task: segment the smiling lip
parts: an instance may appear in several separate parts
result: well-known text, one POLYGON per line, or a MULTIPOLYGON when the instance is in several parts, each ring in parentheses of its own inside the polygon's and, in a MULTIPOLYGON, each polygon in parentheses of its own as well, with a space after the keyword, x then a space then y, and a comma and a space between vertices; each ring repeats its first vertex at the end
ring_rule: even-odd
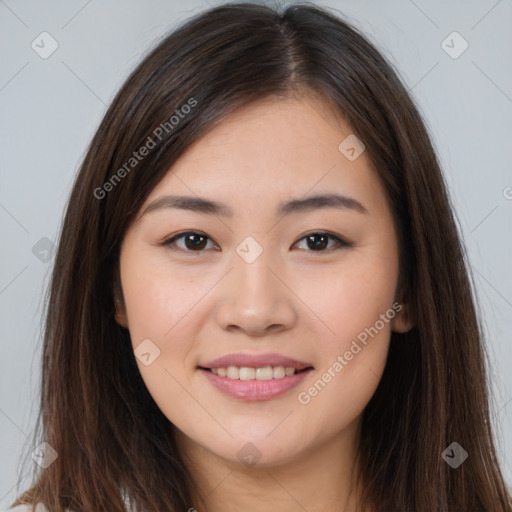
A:
POLYGON ((215 368, 232 366, 243 367, 258 368, 266 366, 280 366, 297 368, 295 370, 302 370, 312 366, 311 364, 296 360, 276 353, 260 354, 253 355, 249 354, 238 353, 236 354, 230 354, 199 365, 201 368, 215 368))
POLYGON ((207 379, 219 390, 232 397, 244 400, 255 401, 268 400, 283 394, 298 385, 313 369, 312 365, 278 354, 263 354, 253 355, 241 353, 226 355, 198 366, 207 379), (230 366, 260 368, 267 366, 276 366, 291 367, 301 372, 293 375, 271 380, 244 380, 232 379, 213 374, 209 369, 214 368, 225 368, 230 366))

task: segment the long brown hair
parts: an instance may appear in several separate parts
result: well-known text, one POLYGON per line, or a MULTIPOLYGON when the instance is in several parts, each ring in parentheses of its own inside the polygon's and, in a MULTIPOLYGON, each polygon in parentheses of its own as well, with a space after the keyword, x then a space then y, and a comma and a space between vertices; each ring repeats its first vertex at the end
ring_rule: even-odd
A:
POLYGON ((128 331, 115 323, 113 291, 117 276, 120 245, 126 231, 146 197, 188 147, 237 108, 270 96, 285 98, 299 90, 322 96, 349 125, 366 146, 366 153, 383 184, 399 230, 401 265, 401 297, 416 326, 406 334, 392 333, 387 364, 379 386, 363 413, 360 459, 364 489, 362 506, 380 512, 512 511, 512 503, 497 461, 489 409, 487 362, 465 252, 437 158, 427 128, 396 71, 362 34, 329 10, 309 5, 289 5, 283 11, 246 2, 215 7, 186 22, 158 44, 130 75, 108 109, 86 153, 71 194, 62 227, 46 312, 38 436, 59 454, 47 469, 35 468, 33 485, 13 504, 43 502, 51 511, 60 512, 65 508, 76 511, 123 512, 127 504, 148 511, 182 511, 191 507, 190 475, 173 440, 172 426, 148 393, 136 365, 128 331), (440 455, 454 441, 469 453, 468 459, 455 470, 440 455), (145 156, 133 154, 145 145, 145 156))

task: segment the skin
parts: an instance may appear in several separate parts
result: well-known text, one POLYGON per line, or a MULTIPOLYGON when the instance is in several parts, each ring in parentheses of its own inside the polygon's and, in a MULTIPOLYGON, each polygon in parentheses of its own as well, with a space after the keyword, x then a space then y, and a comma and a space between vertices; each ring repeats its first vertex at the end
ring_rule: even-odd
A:
MULTIPOLYGON (((365 328, 372 326, 396 302, 399 266, 397 234, 385 193, 364 152, 354 161, 349 161, 337 147, 353 130, 321 101, 303 97, 264 100, 236 111, 188 149, 151 193, 123 240, 120 258, 121 297, 116 316, 118 323, 129 329, 134 350, 144 339, 150 339, 161 353, 148 367, 136 360, 146 386, 163 413, 176 427, 176 441, 201 490, 209 511, 269 510, 318 512, 327 510, 354 511, 359 488, 350 488, 357 470, 355 454, 359 441, 361 414, 377 388, 385 365, 391 330, 403 332, 411 328, 402 310, 378 332, 308 404, 299 403, 297 394, 308 390, 347 350, 365 328), (237 352, 256 354, 275 352, 307 362, 315 368, 299 386, 272 400, 250 402, 226 396, 212 385, 197 366, 220 356, 237 352), (334 191, 362 202, 368 213, 348 209, 324 208, 277 217, 275 211, 279 202, 334 191), (162 207, 142 215, 145 208, 157 198, 170 194, 200 196, 226 203, 235 212, 232 218, 162 207), (304 236, 325 230, 353 243, 352 247, 339 247, 334 238, 318 251, 304 236), (247 236, 252 236, 264 250, 254 262, 248 264, 235 250, 247 236), (207 236, 199 250, 185 237, 174 242, 175 251, 159 243, 187 229, 207 236), (250 441, 262 456, 254 466, 247 466, 236 453, 250 441)), ((190 504, 202 512, 200 501, 190 504)))

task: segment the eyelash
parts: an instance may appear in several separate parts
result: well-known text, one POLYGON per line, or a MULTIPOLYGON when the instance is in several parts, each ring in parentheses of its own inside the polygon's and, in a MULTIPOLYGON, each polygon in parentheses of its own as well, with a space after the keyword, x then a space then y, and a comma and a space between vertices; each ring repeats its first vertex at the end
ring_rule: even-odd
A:
MULTIPOLYGON (((338 236, 328 232, 320 231, 316 231, 307 234, 300 238, 296 243, 314 235, 326 236, 328 238, 336 241, 338 245, 329 249, 316 251, 312 250, 306 250, 306 252, 321 253, 329 252, 332 250, 340 250, 338 249, 353 247, 354 244, 338 236)), ((200 232, 194 231, 186 231, 177 234, 159 244, 169 249, 175 251, 193 253, 205 252, 202 249, 197 251, 173 247, 173 244, 178 240, 190 235, 198 235, 209 240, 211 240, 208 236, 200 232)))

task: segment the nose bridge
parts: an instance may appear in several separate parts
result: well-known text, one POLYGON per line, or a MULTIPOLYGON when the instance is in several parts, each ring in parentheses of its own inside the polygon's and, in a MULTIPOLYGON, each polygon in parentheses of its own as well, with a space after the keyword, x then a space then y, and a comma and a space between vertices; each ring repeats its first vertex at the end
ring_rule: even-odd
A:
POLYGON ((276 271, 280 266, 276 258, 272 257, 271 250, 264 250, 260 243, 260 249, 255 245, 254 241, 248 240, 240 244, 234 257, 234 267, 227 284, 227 291, 223 296, 222 303, 218 310, 218 320, 224 328, 231 328, 235 326, 253 335, 264 333, 271 327, 275 330, 278 325, 282 328, 289 327, 294 320, 295 316, 290 294, 287 289, 275 275, 276 271))
POLYGON ((241 308, 245 308, 248 312, 251 310, 262 312, 271 310, 277 298, 276 295, 282 293, 282 291, 275 288, 279 284, 270 269, 268 268, 272 266, 271 250, 262 250, 260 254, 256 256, 254 260, 250 259, 246 259, 244 255, 240 256, 240 252, 249 245, 249 255, 256 250, 249 242, 245 247, 240 247, 236 250, 239 254, 235 260, 234 276, 236 295, 236 300, 241 308))

